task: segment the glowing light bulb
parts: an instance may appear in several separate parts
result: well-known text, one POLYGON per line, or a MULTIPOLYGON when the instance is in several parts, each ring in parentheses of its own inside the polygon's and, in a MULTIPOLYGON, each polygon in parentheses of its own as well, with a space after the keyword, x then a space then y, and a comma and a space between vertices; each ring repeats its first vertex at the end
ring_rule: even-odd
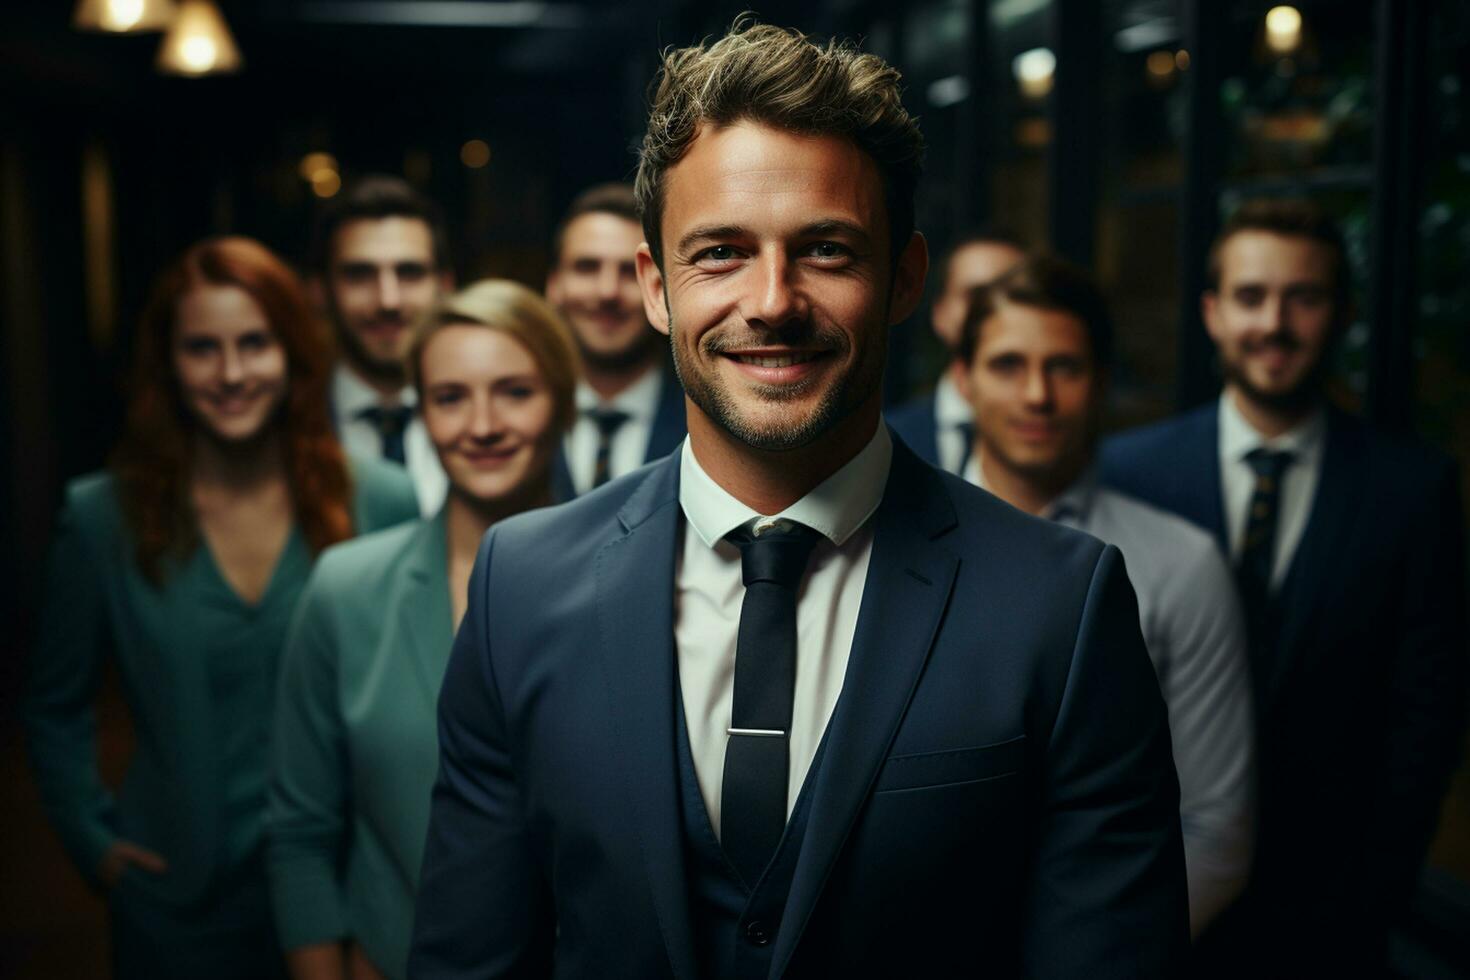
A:
POLYGON ((1052 90, 1057 58, 1049 48, 1039 47, 1024 52, 1014 58, 1012 63, 1013 71, 1022 93, 1031 98, 1042 98, 1052 90))
POLYGON ((191 37, 183 40, 180 49, 180 55, 184 64, 189 70, 202 73, 209 70, 214 64, 217 54, 217 48, 213 41, 206 37, 191 37))
POLYGON ((108 0, 103 19, 103 26, 109 30, 124 32, 135 28, 143 18, 145 7, 143 0, 108 0))
POLYGON ((1268 47, 1278 54, 1286 54, 1295 50, 1300 46, 1302 39, 1303 18, 1299 10, 1291 6, 1282 5, 1271 8, 1267 13, 1265 19, 1265 38, 1268 47))

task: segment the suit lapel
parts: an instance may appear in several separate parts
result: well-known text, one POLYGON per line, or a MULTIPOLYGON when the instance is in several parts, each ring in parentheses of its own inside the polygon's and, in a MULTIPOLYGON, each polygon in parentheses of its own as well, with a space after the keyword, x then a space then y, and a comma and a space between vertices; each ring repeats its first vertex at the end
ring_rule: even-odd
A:
POLYGON ((416 530, 402 559, 404 582, 402 597, 396 609, 402 647, 410 652, 417 674, 432 705, 437 703, 453 641, 451 598, 449 594, 445 511, 443 507, 434 518, 422 522, 416 530))
POLYGON ((1180 472, 1186 480, 1198 480, 1191 494, 1191 513, 1186 515, 1214 536, 1223 554, 1229 554, 1223 499, 1223 489, 1219 453, 1218 401, 1204 410, 1195 413, 1192 423, 1186 430, 1184 443, 1178 447, 1180 472))
POLYGON ((674 976, 692 978, 697 974, 688 905, 679 801, 676 787, 673 586, 679 522, 678 489, 679 456, 677 452, 652 470, 617 515, 624 534, 601 549, 594 563, 598 623, 612 726, 617 738, 628 800, 634 810, 632 824, 639 836, 653 900, 674 976), (659 589, 650 594, 650 583, 659 583, 659 589))
POLYGON ((955 509, 938 473, 915 457, 901 441, 895 441, 892 467, 882 505, 877 511, 870 564, 843 688, 826 732, 824 758, 817 772, 808 824, 774 950, 771 977, 779 976, 788 963, 850 829, 885 758, 930 651, 950 595, 958 568, 958 559, 934 541, 956 524, 955 509))
POLYGON ((1361 501, 1363 476, 1363 432, 1349 419, 1335 410, 1330 410, 1322 466, 1307 525, 1276 600, 1283 615, 1270 677, 1263 687, 1269 692, 1277 689, 1287 670, 1295 668, 1312 651, 1299 647, 1316 617, 1337 569, 1343 567, 1343 542, 1350 538, 1361 501))

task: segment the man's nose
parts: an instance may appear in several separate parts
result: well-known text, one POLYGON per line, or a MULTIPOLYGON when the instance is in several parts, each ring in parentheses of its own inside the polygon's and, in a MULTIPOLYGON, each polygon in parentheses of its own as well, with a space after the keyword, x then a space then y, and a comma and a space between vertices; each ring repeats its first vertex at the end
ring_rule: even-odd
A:
POLYGON ((1053 394, 1051 381, 1044 367, 1038 367, 1027 372, 1023 395, 1027 405, 1034 408, 1045 408, 1050 406, 1053 394))
POLYGON ((397 309, 401 304, 401 289, 397 273, 387 269, 379 275, 379 307, 385 309, 397 309))
POLYGON ((619 267, 614 263, 604 263, 597 275, 596 282, 598 300, 605 302, 615 301, 621 298, 621 283, 619 267))
POLYGON ((776 327, 804 316, 806 304, 800 290, 792 283, 796 269, 782 250, 773 249, 761 253, 752 266, 746 320, 769 327, 776 327))

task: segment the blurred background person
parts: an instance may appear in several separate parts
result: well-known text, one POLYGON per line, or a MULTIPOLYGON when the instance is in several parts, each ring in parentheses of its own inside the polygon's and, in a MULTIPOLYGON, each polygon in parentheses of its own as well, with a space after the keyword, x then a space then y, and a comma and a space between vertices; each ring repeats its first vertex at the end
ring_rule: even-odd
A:
POLYGON ((81 872, 108 895, 116 977, 271 977, 282 971, 270 921, 263 854, 268 739, 278 660, 288 621, 317 552, 354 534, 414 517, 413 491, 401 470, 371 461, 349 465, 331 430, 326 408, 329 362, 298 279, 276 256, 249 238, 216 238, 196 244, 158 278, 139 333, 126 433, 109 470, 70 484, 48 567, 44 610, 23 710, 30 756, 49 817, 81 872), (127 777, 116 799, 98 777, 93 701, 107 660, 119 673, 137 738, 127 777))
POLYGON ((1094 463, 1113 343, 1113 326, 1102 295, 1084 271, 1048 256, 1029 256, 989 284, 974 289, 959 337, 954 382, 975 412, 975 443, 964 477, 1023 510, 1087 532, 1120 548, 1137 595, 1142 632, 1165 698, 1180 790, 1180 812, 1189 889, 1191 932, 1196 936, 1245 888, 1252 846, 1253 738, 1245 624, 1233 592, 1229 570, 1208 535, 1187 521, 1098 484, 1094 463))
POLYGON ((666 340, 648 324, 635 274, 634 253, 644 238, 632 187, 618 182, 591 187, 572 201, 556 232, 546 295, 570 324, 580 352, 584 372, 576 392, 577 419, 565 438, 556 473, 558 500, 568 500, 673 451, 686 434, 683 391, 673 373, 666 340))
POLYGON ((1443 456, 1349 416, 1328 403, 1324 385, 1330 354, 1349 320, 1349 272, 1340 230, 1322 211, 1301 200, 1267 199, 1244 203, 1228 220, 1209 255, 1209 285, 1200 300, 1225 379, 1218 400, 1188 414, 1110 439, 1101 454, 1104 481, 1191 520, 1209 532, 1232 561, 1249 628, 1259 743, 1260 802, 1256 862, 1249 891, 1200 966, 1223 975, 1367 975, 1384 971, 1388 928, 1405 914, 1450 775, 1461 754, 1466 704, 1465 556, 1461 506, 1454 467, 1443 456))
POLYGON ((455 630, 465 611, 469 573, 485 530, 504 517, 551 502, 551 460, 575 413, 576 349, 565 324, 545 300, 524 286, 503 280, 480 281, 443 302, 415 332, 407 360, 424 423, 450 481, 446 502, 437 515, 329 550, 308 585, 284 656, 274 745, 275 765, 270 814, 270 875, 278 929, 296 980, 405 976, 414 899, 437 764, 436 701, 455 630))
POLYGON ((424 515, 436 513, 444 498, 446 482, 434 449, 414 411, 416 393, 405 377, 403 355, 414 325, 453 284, 444 219, 439 207, 398 177, 375 175, 361 179, 324 205, 314 230, 309 284, 333 327, 339 358, 331 379, 331 407, 337 430, 346 449, 361 456, 380 456, 408 468, 424 515))
MULTIPOLYGON (((969 459, 974 432, 972 408, 957 388, 951 359, 937 380, 932 393, 919 396, 885 413, 888 422, 913 450, 930 463, 955 474, 962 474, 969 459)), ((973 231, 961 237, 938 268, 942 270, 939 292, 931 308, 931 328, 945 351, 953 354, 959 344, 970 295, 974 288, 996 279, 1019 261, 1025 253, 1017 238, 1003 231, 973 231)))

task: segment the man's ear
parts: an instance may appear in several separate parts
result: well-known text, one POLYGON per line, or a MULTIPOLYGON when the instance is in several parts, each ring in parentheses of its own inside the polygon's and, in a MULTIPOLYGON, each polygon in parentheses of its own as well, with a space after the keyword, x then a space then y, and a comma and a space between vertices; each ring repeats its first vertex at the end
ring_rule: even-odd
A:
POLYGON ((559 308, 562 304, 563 298, 560 278, 557 271, 554 267, 547 275, 544 292, 547 300, 554 306, 559 308))
POLYGON ((929 262, 927 243, 923 235, 915 230, 900 255, 894 271, 892 292, 889 307, 888 326, 895 325, 910 316, 917 307, 921 299, 929 262))
POLYGON ((636 270, 646 315, 650 324, 662 334, 669 335, 671 326, 669 312, 666 302, 665 283, 663 273, 657 262, 653 259, 650 246, 645 242, 641 242, 635 253, 636 270))
POLYGON ((453 291, 456 285, 456 280, 452 270, 445 270, 438 275, 440 292, 447 294, 453 291))
POLYGON ((1215 343, 1219 344, 1218 318, 1219 314, 1219 297, 1217 291, 1210 288, 1201 293, 1200 304, 1201 315, 1208 334, 1215 343))
POLYGON ((951 359, 947 369, 950 375, 952 383, 968 403, 971 399, 970 365, 967 365, 959 356, 951 359))
POLYGON ((309 301, 320 311, 328 310, 327 294, 325 284, 319 275, 314 274, 307 277, 304 283, 309 301))

